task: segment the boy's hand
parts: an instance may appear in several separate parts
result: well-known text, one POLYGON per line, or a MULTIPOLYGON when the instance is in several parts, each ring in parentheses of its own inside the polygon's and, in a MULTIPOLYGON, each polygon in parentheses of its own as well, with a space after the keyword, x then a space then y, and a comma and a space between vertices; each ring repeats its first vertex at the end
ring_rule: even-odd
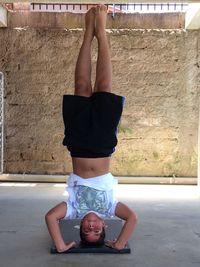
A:
POLYGON ((59 248, 57 248, 57 251, 60 253, 67 251, 73 247, 77 246, 76 245, 75 241, 71 241, 73 242, 66 242, 65 245, 59 248))
POLYGON ((126 245, 119 244, 117 241, 117 239, 113 240, 109 240, 105 241, 105 246, 107 246, 114 249, 120 250, 124 248, 125 246, 126 245))

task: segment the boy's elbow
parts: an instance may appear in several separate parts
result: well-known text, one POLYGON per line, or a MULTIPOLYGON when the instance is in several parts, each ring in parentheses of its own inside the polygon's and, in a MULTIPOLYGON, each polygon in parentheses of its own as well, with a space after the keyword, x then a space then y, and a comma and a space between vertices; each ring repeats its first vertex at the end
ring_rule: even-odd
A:
POLYGON ((138 219, 138 218, 137 214, 133 211, 131 211, 131 213, 129 217, 129 221, 130 219, 135 225, 137 223, 138 219))
POLYGON ((49 221, 51 216, 50 217, 49 211, 47 214, 46 212, 45 219, 46 223, 49 221))
POLYGON ((53 217, 54 217, 52 212, 50 211, 46 213, 45 218, 46 223, 47 223, 53 219, 53 217))

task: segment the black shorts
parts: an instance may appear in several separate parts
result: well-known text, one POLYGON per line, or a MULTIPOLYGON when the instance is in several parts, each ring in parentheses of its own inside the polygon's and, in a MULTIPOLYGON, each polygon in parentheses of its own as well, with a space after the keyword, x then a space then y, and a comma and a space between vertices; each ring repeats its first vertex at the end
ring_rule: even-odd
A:
POLYGON ((94 158, 110 156, 114 151, 117 144, 117 129, 123 109, 124 97, 107 92, 95 92, 89 97, 74 95, 63 95, 63 117, 65 128, 65 137, 62 144, 67 147, 70 152, 72 157, 94 158))

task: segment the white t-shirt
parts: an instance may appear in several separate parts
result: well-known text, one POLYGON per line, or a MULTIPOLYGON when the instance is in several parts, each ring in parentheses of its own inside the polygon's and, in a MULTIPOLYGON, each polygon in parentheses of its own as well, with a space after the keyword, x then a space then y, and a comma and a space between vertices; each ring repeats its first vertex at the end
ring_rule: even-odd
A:
POLYGON ((92 211, 99 215, 101 217, 111 217, 115 215, 115 210, 117 203, 114 192, 114 188, 117 183, 117 179, 113 177, 111 173, 107 173, 107 174, 91 178, 84 179, 75 174, 71 174, 68 179, 68 185, 66 189, 69 195, 67 202, 66 200, 67 206, 67 211, 65 219, 69 219, 82 218, 88 213, 92 211))

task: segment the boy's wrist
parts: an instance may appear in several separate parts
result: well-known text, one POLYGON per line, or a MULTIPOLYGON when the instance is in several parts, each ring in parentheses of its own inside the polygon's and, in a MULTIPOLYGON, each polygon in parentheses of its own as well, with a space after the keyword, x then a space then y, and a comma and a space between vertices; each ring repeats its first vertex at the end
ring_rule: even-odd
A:
POLYGON ((125 246, 126 244, 127 243, 119 240, 117 240, 115 244, 115 248, 119 250, 123 249, 125 246))
POLYGON ((56 248, 58 252, 63 252, 68 250, 76 245, 75 241, 70 242, 62 243, 61 245, 57 245, 56 248))

